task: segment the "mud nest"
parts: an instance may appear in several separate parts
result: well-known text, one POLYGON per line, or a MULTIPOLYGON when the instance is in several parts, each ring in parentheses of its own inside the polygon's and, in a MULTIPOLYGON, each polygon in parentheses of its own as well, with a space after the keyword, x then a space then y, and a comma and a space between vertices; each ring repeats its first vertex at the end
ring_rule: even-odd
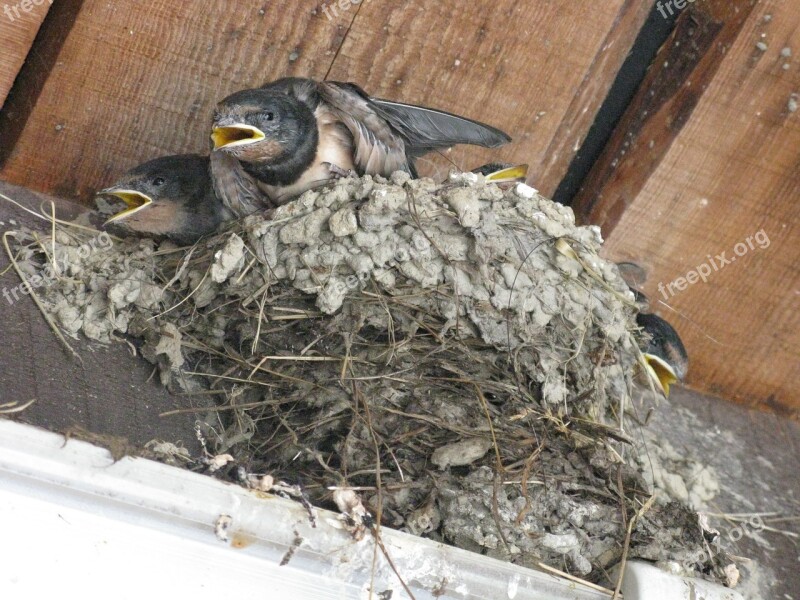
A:
POLYGON ((607 585, 607 570, 620 561, 629 541, 628 555, 661 562, 675 570, 715 577, 722 572, 723 557, 695 559, 707 540, 694 512, 679 503, 662 503, 640 510, 652 494, 631 441, 640 433, 629 414, 640 354, 633 298, 614 265, 597 256, 602 242, 597 227, 576 227, 572 212, 523 185, 505 191, 469 173, 442 184, 395 174, 390 181, 369 177, 341 180, 263 216, 251 216, 189 249, 150 240, 116 239, 105 248, 95 243, 99 232, 64 226, 56 227, 55 239, 29 231, 15 233, 15 253, 20 270, 30 277, 50 268, 55 281, 35 291, 55 323, 70 336, 104 342, 126 338, 159 370, 162 383, 193 398, 207 457, 186 458, 186 467, 206 471, 209 456, 231 455, 215 465, 215 476, 251 483, 261 474, 299 486, 315 505, 331 508, 333 490, 353 489, 381 524, 529 566, 543 563, 607 585))

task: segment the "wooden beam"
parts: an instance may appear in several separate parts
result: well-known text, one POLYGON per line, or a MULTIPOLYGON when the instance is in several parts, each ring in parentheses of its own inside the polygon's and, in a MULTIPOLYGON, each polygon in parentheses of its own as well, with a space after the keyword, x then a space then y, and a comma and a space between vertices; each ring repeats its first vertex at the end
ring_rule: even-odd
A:
POLYGON ((742 4, 718 3, 710 2, 697 9, 688 9, 679 17, 675 31, 662 48, 601 157, 592 169, 572 205, 578 215, 590 216, 588 220, 602 227, 605 234, 609 234, 655 170, 690 117, 701 96, 712 79, 755 5, 754 0, 742 4))
POLYGON ((3 50, 0 54, 0 108, 1 108, 26 58, 40 26, 44 19, 52 2, 51 0, 28 0, 24 2, 20 1, 13 4, 5 3, 0 13, 0 37, 3 41, 3 50))
POLYGON ((797 414, 800 404, 797 384, 800 379, 800 222, 797 205, 800 194, 800 61, 800 4, 787 2, 721 3, 697 2, 679 19, 678 30, 665 47, 576 204, 585 220, 601 225, 608 240, 606 251, 611 259, 639 262, 649 274, 644 289, 657 311, 674 323, 686 342, 691 358, 689 385, 719 396, 797 414))
POLYGON ((203 0, 141 2, 84 0, 60 51, 57 63, 44 80, 25 81, 10 111, 19 116, 12 124, 0 114, 0 137, 16 140, 1 158, 0 178, 42 191, 89 201, 94 191, 137 163, 164 154, 207 150, 208 122, 215 102, 230 92, 288 75, 355 81, 375 95, 443 108, 492 123, 510 132, 516 142, 497 153, 460 148, 421 166, 429 173, 443 176, 453 162, 466 169, 496 159, 531 163, 531 183, 549 194, 556 189, 650 9, 650 0, 609 0, 588 8, 570 0, 480 0, 468 3, 434 0, 411 3, 386 0, 276 3, 248 0, 235 3, 203 0), (34 107, 26 98, 38 97, 34 107))

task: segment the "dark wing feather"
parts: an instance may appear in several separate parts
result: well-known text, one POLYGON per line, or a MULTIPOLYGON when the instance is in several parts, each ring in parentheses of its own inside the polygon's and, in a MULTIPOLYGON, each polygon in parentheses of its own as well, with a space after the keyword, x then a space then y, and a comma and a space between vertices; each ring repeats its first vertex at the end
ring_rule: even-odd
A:
POLYGON ((272 207, 272 204, 258 186, 255 180, 244 169, 239 161, 228 153, 216 151, 210 154, 210 170, 214 191, 222 204, 226 208, 238 218, 244 217, 257 211, 272 207))
POLYGON ((410 153, 417 155, 436 148, 444 148, 459 144, 469 144, 492 148, 507 144, 511 139, 507 134, 496 128, 486 124, 446 112, 419 106, 405 104, 379 99, 371 99, 370 103, 376 112, 385 118, 407 141, 410 153))
POLYGON ((402 170, 417 175, 412 160, 430 151, 459 144, 470 144, 493 148, 509 142, 511 138, 503 132, 491 126, 446 112, 418 106, 371 98, 357 84, 338 82, 322 82, 315 84, 309 80, 289 80, 281 80, 277 87, 286 89, 316 109, 319 99, 335 114, 352 134, 354 141, 354 163, 359 173, 388 175, 397 170, 402 170))
POLYGON ((362 174, 378 174, 386 176, 395 171, 401 170, 415 173, 406 153, 406 142, 390 125, 385 118, 374 110, 367 95, 354 84, 331 82, 320 82, 318 88, 327 110, 332 111, 352 134, 354 145, 354 163, 357 171, 362 174))

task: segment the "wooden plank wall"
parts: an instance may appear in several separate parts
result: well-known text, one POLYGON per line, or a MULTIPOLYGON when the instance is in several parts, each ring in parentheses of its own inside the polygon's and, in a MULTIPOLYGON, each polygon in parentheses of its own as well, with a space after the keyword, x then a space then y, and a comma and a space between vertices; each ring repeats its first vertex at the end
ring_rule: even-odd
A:
POLYGON ((606 251, 612 259, 639 261, 649 274, 644 288, 658 312, 676 325, 691 353, 690 384, 705 391, 750 404, 765 405, 797 416, 800 404, 800 172, 800 3, 777 0, 732 3, 704 0, 682 15, 673 38, 666 44, 601 160, 596 164, 579 197, 577 207, 587 221, 601 224, 608 239, 606 251))
MULTIPOLYGON (((267 0, 209 1, 60 0, 54 4, 0 116, 0 178, 38 190, 85 201, 119 173, 144 160, 169 153, 206 151, 209 115, 216 100, 233 91, 287 75, 355 81, 375 95, 443 108, 492 123, 512 133, 515 143, 497 152, 459 148, 422 166, 425 173, 444 175, 451 161, 467 169, 493 158, 531 164, 531 183, 548 195, 556 190, 652 5, 652 0, 613 0, 592 4, 570 0, 479 0, 461 3, 454 0, 272 1, 267 0)), ((611 258, 640 262, 650 274, 644 287, 660 313, 676 324, 691 352, 690 384, 707 392, 796 413, 800 400, 793 386, 800 374, 797 299, 800 294, 797 200, 800 193, 800 111, 792 111, 800 88, 800 5, 786 0, 699 0, 683 9, 675 35, 663 50, 576 203, 581 214, 604 227, 611 258), (710 256, 728 253, 763 229, 770 247, 756 247, 699 283, 663 296, 657 287, 678 281, 710 256)))
MULTIPOLYGON (((288 75, 356 81, 374 95, 439 107, 489 122, 510 132, 516 142, 498 153, 458 148, 447 157, 462 167, 472 168, 492 158, 531 163, 532 183, 549 194, 559 183, 650 9, 650 0, 611 0, 590 5, 569 0, 482 0, 463 2, 437 0, 294 1, 243 0, 235 3, 203 0, 138 2, 134 0, 61 0, 53 8, 53 28, 70 18, 74 21, 49 72, 25 71, 10 101, 13 119, 0 113, 0 138, 7 141, 5 154, 0 148, 0 178, 38 190, 87 201, 116 175, 146 159, 165 154, 207 150, 209 118, 214 103, 232 91, 288 75)), ((450 166, 441 158, 426 166, 429 173, 445 174, 450 166)))
POLYGON ((0 11, 0 40, 2 40, 2 52, 0 52, 0 106, 1 108, 27 56, 39 28, 47 13, 50 6, 50 0, 28 0, 27 2, 5 3, 0 11))

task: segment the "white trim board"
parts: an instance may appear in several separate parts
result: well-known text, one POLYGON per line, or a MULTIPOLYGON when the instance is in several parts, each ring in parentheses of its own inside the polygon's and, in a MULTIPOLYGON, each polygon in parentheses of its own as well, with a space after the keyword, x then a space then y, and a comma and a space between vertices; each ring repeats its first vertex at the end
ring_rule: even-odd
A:
MULTIPOLYGON (((0 598, 48 598, 79 592, 81 599, 191 598, 197 600, 243 597, 299 600, 303 599, 369 599, 374 543, 369 535, 357 543, 340 525, 337 514, 316 510, 316 527, 312 527, 306 509, 297 503, 258 493, 202 475, 144 459, 127 457, 114 462, 107 450, 35 428, 0 419, 0 511, 3 534, 0 543, 0 598), (213 530, 219 515, 230 515, 229 542, 220 541, 213 530), (298 536, 304 540, 285 567, 279 564, 298 536)), ((600 600, 609 596, 566 580, 384 528, 381 537, 396 567, 418 600, 505 598, 509 600, 600 600)), ((384 557, 379 552, 374 575, 374 591, 393 590, 392 600, 408 598, 384 557)), ((626 599, 645 598, 631 586, 626 599)), ((680 600, 689 595, 656 596, 680 600)), ((738 597, 710 595, 707 599, 738 597)), ((633 569, 650 567, 633 564, 633 569)), ((638 577, 629 577, 632 586, 638 577)))

